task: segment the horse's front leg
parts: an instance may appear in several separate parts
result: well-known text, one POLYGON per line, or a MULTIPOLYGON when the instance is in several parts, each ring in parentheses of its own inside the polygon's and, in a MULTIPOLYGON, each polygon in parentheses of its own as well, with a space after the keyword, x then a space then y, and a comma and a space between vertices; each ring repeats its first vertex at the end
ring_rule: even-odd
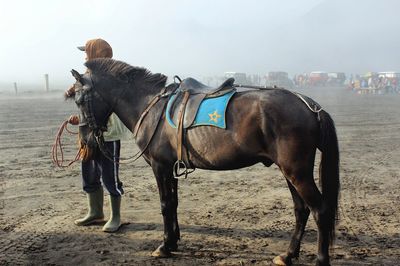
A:
POLYGON ((168 166, 162 165, 158 163, 153 163, 152 168, 155 175, 159 191, 160 200, 161 206, 161 211, 163 216, 164 230, 164 237, 163 242, 152 254, 152 256, 157 257, 167 257, 171 256, 171 251, 177 251, 177 242, 180 238, 180 234, 177 216, 178 196, 177 187, 177 180, 173 177, 172 168, 168 166))
POLYGON ((178 179, 174 178, 172 178, 172 190, 173 206, 172 210, 173 220, 173 230, 176 240, 175 246, 170 248, 173 251, 177 251, 178 248, 177 241, 180 240, 180 231, 178 221, 177 211, 178 203, 178 179))

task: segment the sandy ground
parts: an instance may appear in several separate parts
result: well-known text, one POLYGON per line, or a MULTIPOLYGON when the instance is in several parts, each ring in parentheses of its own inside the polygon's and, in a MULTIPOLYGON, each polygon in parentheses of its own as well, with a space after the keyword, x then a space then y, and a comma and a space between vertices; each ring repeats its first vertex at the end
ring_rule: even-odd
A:
MULTIPOLYGON (((260 164, 252 167, 236 171, 206 171, 198 170, 179 184, 180 205, 178 210, 182 237, 178 251, 170 259, 155 259, 149 255, 161 243, 163 230, 156 183, 150 169, 143 160, 127 165, 122 165, 120 174, 125 190, 122 206, 122 213, 124 225, 119 233, 109 234, 101 232, 101 226, 77 227, 72 222, 86 213, 86 199, 81 187, 79 163, 65 170, 55 168, 50 161, 50 148, 59 125, 70 114, 76 112, 74 102, 64 102, 60 92, 45 95, 29 94, 14 96, 0 94, 0 209, 0 264, 63 265, 269 265, 274 256, 286 250, 294 224, 293 207, 290 194, 285 181, 276 166, 266 168, 260 164)), ((341 182, 340 219, 332 265, 398 265, 400 254, 400 95, 357 95, 342 89, 322 88, 302 91, 318 101, 333 117, 336 123, 341 151, 341 182)), ((303 243, 300 258, 294 261, 294 265, 313 265, 316 257, 316 228, 314 220, 310 217, 303 243)), ((75 151, 75 138, 65 135, 64 141, 70 159, 75 151)), ((123 156, 132 155, 137 149, 133 142, 125 141, 122 152, 123 156)), ((107 217, 109 208, 107 200, 105 208, 107 217)))

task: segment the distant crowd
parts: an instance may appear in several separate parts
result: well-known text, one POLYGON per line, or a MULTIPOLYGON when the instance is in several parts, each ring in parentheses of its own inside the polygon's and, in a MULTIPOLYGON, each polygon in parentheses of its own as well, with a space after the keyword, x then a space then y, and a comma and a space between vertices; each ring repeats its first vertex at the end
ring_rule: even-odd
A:
POLYGON ((363 76, 360 75, 350 76, 349 81, 348 88, 352 90, 362 92, 366 91, 379 92, 389 93, 394 92, 400 92, 399 81, 400 77, 392 73, 386 74, 371 73, 363 76))

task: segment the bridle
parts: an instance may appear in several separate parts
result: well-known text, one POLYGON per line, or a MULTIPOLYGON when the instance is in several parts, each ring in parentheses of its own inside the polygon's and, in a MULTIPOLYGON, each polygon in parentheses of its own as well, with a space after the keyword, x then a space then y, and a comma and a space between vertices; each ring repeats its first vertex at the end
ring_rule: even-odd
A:
POLYGON ((82 118, 79 123, 79 127, 88 126, 94 137, 99 149, 106 158, 116 163, 118 163, 112 155, 106 148, 103 134, 107 129, 107 119, 106 119, 100 123, 96 119, 93 106, 93 98, 96 97, 106 106, 108 110, 105 117, 108 118, 112 113, 115 107, 118 103, 118 99, 124 95, 126 91, 126 86, 121 92, 111 105, 98 91, 94 89, 95 85, 92 78, 92 74, 89 71, 89 78, 90 84, 85 90, 85 85, 83 86, 82 91, 82 99, 75 103, 82 105, 83 104, 86 106, 84 114, 82 111, 82 118))
MULTIPOLYGON (((101 94, 94 89, 94 83, 91 75, 89 72, 90 82, 90 86, 86 90, 84 85, 82 91, 83 95, 83 99, 76 103, 79 104, 86 104, 87 108, 84 116, 84 121, 80 121, 79 126, 88 126, 94 134, 96 136, 102 136, 103 132, 107 130, 106 120, 99 124, 96 119, 95 115, 93 111, 93 96, 97 96, 102 102, 104 104, 108 107, 107 115, 105 117, 109 117, 111 114, 118 101, 118 97, 112 105, 110 105, 101 94)), ((126 88, 125 87, 120 96, 124 93, 126 88)))
MULTIPOLYGON (((104 124, 99 124, 96 120, 93 110, 93 94, 97 96, 100 100, 108 106, 108 109, 106 117, 108 118, 112 113, 115 106, 117 106, 118 102, 124 95, 126 93, 127 87, 123 88, 123 89, 119 95, 111 105, 105 99, 98 91, 94 89, 95 85, 90 72, 89 72, 90 82, 90 88, 83 90, 83 99, 79 104, 85 103, 87 107, 85 111, 85 121, 80 122, 79 126, 85 126, 87 125, 92 132, 97 144, 99 149, 104 156, 109 160, 117 164, 124 163, 123 161, 128 161, 134 162, 142 156, 149 146, 154 136, 162 115, 163 111, 161 113, 156 126, 150 138, 144 148, 140 150, 134 155, 130 157, 126 158, 120 158, 117 162, 112 154, 107 150, 105 146, 105 142, 103 134, 107 129, 107 119, 104 124)), ((159 93, 155 95, 141 114, 133 132, 134 138, 136 140, 140 127, 145 117, 146 117, 150 110, 161 98, 165 98, 170 96, 172 92, 168 92, 165 86, 159 93)), ((165 109, 166 105, 165 103, 163 110, 165 109)))

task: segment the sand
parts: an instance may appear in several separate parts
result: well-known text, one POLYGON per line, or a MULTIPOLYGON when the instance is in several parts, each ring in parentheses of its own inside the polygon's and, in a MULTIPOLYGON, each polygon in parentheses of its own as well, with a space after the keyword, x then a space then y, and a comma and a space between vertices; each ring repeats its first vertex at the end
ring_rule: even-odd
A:
MULTIPOLYGON (((56 168, 50 160, 50 149, 59 126, 76 108, 74 102, 63 102, 62 93, 37 94, 33 93, 15 96, 0 94, 0 192, 0 264, 53 265, 270 265, 272 258, 286 250, 294 224, 293 204, 285 180, 276 165, 267 168, 260 164, 236 171, 197 171, 179 183, 179 195, 180 199, 178 212, 181 229, 181 239, 178 250, 171 259, 155 259, 149 255, 162 242, 163 228, 156 183, 150 168, 142 159, 132 164, 121 165, 120 175, 126 191, 122 201, 122 216, 124 224, 120 231, 114 234, 103 233, 100 226, 78 227, 73 224, 74 219, 82 217, 86 211, 86 199, 81 187, 80 168, 79 163, 65 169, 56 168)), ((300 91, 314 98, 331 114, 336 123, 341 153, 341 181, 340 218, 332 261, 332 265, 398 265, 400 254, 400 95, 358 95, 340 88, 319 88, 300 91)), ((306 229, 299 260, 294 260, 294 265, 313 265, 316 257, 317 230, 314 221, 311 216, 306 229)), ((63 135, 67 158, 72 158, 76 150, 75 136, 63 135)), ((138 150, 132 141, 123 141, 122 156, 130 156, 138 150)), ((109 206, 106 200, 105 213, 109 215, 109 206)))

